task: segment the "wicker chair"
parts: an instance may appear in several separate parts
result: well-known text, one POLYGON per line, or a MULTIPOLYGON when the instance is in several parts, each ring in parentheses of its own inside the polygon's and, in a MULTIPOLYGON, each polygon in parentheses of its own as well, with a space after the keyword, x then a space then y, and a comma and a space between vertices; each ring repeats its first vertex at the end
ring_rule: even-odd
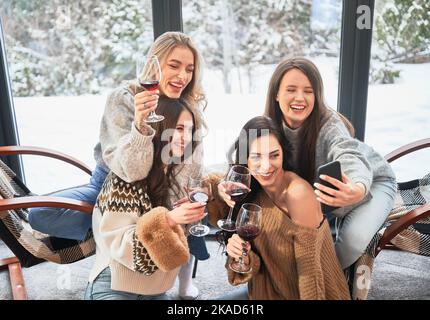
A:
MULTIPOLYGON (((364 253, 350 269, 347 276, 351 287, 352 298, 360 300, 366 299, 370 288, 370 283, 373 271, 374 260, 383 249, 393 249, 402 250, 430 257, 430 169, 424 178, 401 183, 398 183, 398 187, 395 205, 392 210, 385 223, 375 235, 364 253)), ((390 153, 385 157, 389 163, 403 156, 425 148, 430 147, 430 139, 424 139, 409 144, 397 149, 390 153)))
MULTIPOLYGON (((395 237, 412 225, 420 221, 426 224, 429 223, 426 218, 430 217, 430 203, 428 203, 418 205, 411 210, 397 218, 394 218, 391 214, 391 223, 385 230, 376 247, 376 255, 378 255, 382 249, 400 249, 407 250, 407 247, 400 248, 392 243, 395 237)), ((406 155, 419 150, 430 147, 430 138, 419 140, 399 148, 385 156, 385 157, 388 162, 392 162, 406 155)))
MULTIPOLYGON (((15 256, 0 260, 0 269, 9 268, 13 299, 28 299, 21 267, 30 267, 45 261, 49 261, 62 264, 71 263, 92 255, 95 251, 95 244, 91 230, 84 241, 78 241, 58 238, 36 232, 28 224, 26 209, 36 207, 53 207, 71 209, 91 214, 93 209, 92 205, 84 202, 66 198, 47 196, 38 196, 31 193, 27 188, 4 163, 0 161, 0 238, 12 252, 15 256)), ((52 150, 41 148, 18 146, 2 146, 0 150, 0 156, 29 154, 43 156, 57 159, 73 165, 91 176, 92 171, 89 167, 80 161, 67 155, 52 150)))

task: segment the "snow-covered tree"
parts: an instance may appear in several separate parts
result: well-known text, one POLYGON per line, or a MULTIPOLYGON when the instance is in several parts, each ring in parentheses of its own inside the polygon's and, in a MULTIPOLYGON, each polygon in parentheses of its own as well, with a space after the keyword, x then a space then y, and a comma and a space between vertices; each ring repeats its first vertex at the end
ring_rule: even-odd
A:
POLYGON ((141 1, 135 0, 111 1, 95 0, 88 2, 76 2, 60 0, 45 0, 25 1, 4 1, 0 5, 0 12, 5 22, 7 49, 14 94, 18 96, 33 95, 65 95, 91 93, 97 93, 108 87, 113 87, 122 79, 134 77, 134 55, 140 52, 145 53, 152 41, 151 5, 149 0, 141 1))
POLYGON ((385 6, 383 7, 381 12, 376 18, 375 29, 377 44, 387 53, 389 57, 398 61, 408 58, 422 52, 430 52, 430 2, 427 0, 391 0, 385 2, 385 6))
POLYGON ((312 2, 311 19, 311 39, 309 49, 309 54, 312 56, 326 55, 331 56, 338 56, 340 49, 340 43, 342 0, 320 0, 312 2))
POLYGON ((376 9, 375 20, 375 27, 370 74, 370 81, 373 83, 393 83, 400 75, 400 70, 396 68, 395 63, 400 62, 418 62, 417 57, 421 55, 425 59, 430 56, 430 2, 426 0, 384 0, 379 3, 376 9))

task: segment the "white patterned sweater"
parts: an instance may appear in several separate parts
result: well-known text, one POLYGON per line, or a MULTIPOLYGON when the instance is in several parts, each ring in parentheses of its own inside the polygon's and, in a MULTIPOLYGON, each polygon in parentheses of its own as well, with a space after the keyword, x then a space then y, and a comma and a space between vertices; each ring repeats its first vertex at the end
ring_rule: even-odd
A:
MULTIPOLYGON (((115 290, 147 295, 153 295, 163 293, 172 287, 181 265, 187 263, 189 256, 189 251, 186 238, 182 227, 171 228, 167 223, 166 214, 169 209, 162 207, 152 208, 147 193, 146 184, 143 179, 129 184, 111 171, 105 180, 94 209, 92 219, 94 236, 96 243, 96 260, 89 277, 90 282, 94 281, 101 271, 110 266, 111 271, 111 288, 115 290)), ((182 186, 186 185, 187 180, 190 175, 196 175, 201 173, 201 163, 186 163, 175 167, 175 178, 181 188, 178 190, 168 189, 169 198, 167 202, 172 203, 185 196, 182 186)), ((153 131, 149 130, 142 144, 152 144, 153 131)), ((150 167, 143 171, 149 172, 150 167)), ((146 165, 142 162, 141 167, 146 165)))

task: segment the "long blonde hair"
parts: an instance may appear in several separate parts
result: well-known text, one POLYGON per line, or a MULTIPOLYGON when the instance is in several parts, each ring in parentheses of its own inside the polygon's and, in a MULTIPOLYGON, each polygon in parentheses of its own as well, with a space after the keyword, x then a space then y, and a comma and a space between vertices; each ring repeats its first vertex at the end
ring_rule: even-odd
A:
POLYGON ((185 100, 190 107, 196 107, 196 105, 201 105, 205 109, 207 102, 201 83, 202 63, 202 59, 197 49, 189 36, 183 33, 170 31, 164 33, 157 38, 149 49, 148 56, 156 55, 162 65, 165 62, 169 54, 177 47, 186 47, 192 51, 194 58, 194 67, 193 76, 190 82, 181 94, 181 98, 185 100))

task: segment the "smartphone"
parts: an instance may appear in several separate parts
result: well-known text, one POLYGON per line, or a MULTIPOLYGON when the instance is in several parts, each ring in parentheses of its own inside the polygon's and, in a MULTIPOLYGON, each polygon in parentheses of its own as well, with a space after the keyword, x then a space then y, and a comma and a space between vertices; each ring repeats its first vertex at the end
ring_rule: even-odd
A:
MULTIPOLYGON (((342 177, 341 166, 339 161, 335 161, 328 163, 319 167, 317 171, 317 177, 316 182, 325 186, 338 190, 338 188, 326 181, 319 178, 321 174, 322 175, 326 175, 336 179, 340 181, 342 181, 342 177)), ((325 214, 329 213, 338 208, 321 203, 321 208, 323 213, 325 214)), ((327 194, 325 192, 321 191, 325 194, 327 194)))

